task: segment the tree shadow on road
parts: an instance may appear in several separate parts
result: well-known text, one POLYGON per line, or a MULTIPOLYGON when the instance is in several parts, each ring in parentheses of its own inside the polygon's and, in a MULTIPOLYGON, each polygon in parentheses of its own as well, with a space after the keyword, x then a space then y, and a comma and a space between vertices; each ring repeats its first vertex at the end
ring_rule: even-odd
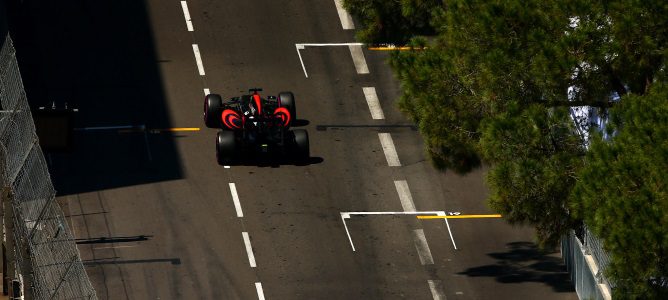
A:
POLYGON ((488 255, 498 261, 494 264, 481 266, 470 268, 458 274, 474 277, 495 277, 498 282, 505 283, 540 282, 544 283, 552 287, 555 292, 573 292, 574 288, 562 259, 553 252, 541 250, 534 243, 526 242, 514 242, 506 244, 510 251, 502 252, 488 253, 488 255))

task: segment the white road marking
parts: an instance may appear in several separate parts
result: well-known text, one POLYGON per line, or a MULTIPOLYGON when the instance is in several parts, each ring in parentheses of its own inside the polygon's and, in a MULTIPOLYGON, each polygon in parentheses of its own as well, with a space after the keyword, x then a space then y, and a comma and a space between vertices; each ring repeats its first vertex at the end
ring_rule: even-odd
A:
POLYGON ((357 251, 356 250, 349 231, 347 226, 346 219, 348 219, 354 215, 430 215, 445 216, 445 211, 414 211, 410 212, 404 211, 402 212, 341 212, 341 218, 353 252, 357 251))
POLYGON ((375 87, 363 87, 363 92, 370 110, 373 119, 384 119, 384 114, 380 105, 378 97, 376 91, 375 87))
POLYGON ((199 48, 197 44, 192 44, 192 46, 196 61, 200 76, 201 75, 205 75, 205 73, 201 57, 199 48))
POLYGON ((188 31, 192 32, 193 31, 194 31, 192 24, 191 19, 186 1, 181 1, 181 5, 183 10, 184 15, 187 26, 188 31))
POLYGON ((229 183, 229 187, 231 192, 234 204, 236 211, 238 217, 243 217, 243 214, 240 202, 235 184, 236 183, 229 183))
POLYGON ((439 280, 428 280, 428 284, 432 294, 432 296, 434 300, 445 300, 447 299, 443 290, 443 286, 441 281, 439 280))
POLYGON ((210 90, 207 88, 202 89, 204 90, 205 97, 206 96, 210 94, 210 90))
POLYGON ((265 300, 264 294, 263 291, 262 284, 260 282, 256 282, 255 285, 259 300, 265 300))
POLYGON ((349 45, 349 47, 356 70, 358 74, 368 74, 369 72, 362 50, 361 45, 349 45))
POLYGON ((345 9, 342 4, 342 0, 334 0, 336 7, 342 26, 344 30, 355 29, 352 17, 351 16, 345 9))
POLYGON ((402 207, 405 212, 415 212, 416 210, 407 182, 404 179, 399 181, 394 181, 397 192, 399 195, 402 207))
POLYGON ((232 167, 230 166, 224 166, 225 169, 229 169, 232 167))
POLYGON ((413 231, 414 235, 414 243, 419 256, 420 261, 422 265, 430 265, 434 264, 433 258, 425 236, 423 229, 416 229, 413 231))
POLYGON ((249 261, 250 267, 255 268, 256 267, 256 263, 251 244, 248 233, 246 232, 242 232, 242 235, 244 240, 245 246, 249 261))
POLYGON ((308 78, 308 75, 306 70, 305 67, 300 51, 301 50, 305 49, 304 45, 300 44, 295 44, 297 52, 298 52, 299 59, 304 72, 306 78, 308 78))
POLYGON ((306 70, 300 50, 304 50, 306 46, 313 47, 338 46, 360 46, 360 50, 362 45, 365 45, 362 43, 297 43, 296 45, 295 43, 296 50, 298 53, 299 59, 303 69, 306 78, 308 78, 308 74, 306 70))
POLYGON ((394 167, 397 166, 401 166, 401 164, 398 156, 392 139, 390 133, 379 133, 379 139, 388 164, 388 166, 394 167))

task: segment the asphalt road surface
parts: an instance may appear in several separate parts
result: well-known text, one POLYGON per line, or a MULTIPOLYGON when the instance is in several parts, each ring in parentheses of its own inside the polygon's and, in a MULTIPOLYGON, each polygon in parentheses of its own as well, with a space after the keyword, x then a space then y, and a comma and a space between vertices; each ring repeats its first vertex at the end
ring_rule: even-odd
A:
POLYGON ((79 108, 74 151, 47 154, 56 187, 93 285, 102 299, 577 299, 559 254, 537 250, 531 229, 509 226, 500 218, 417 219, 416 214, 467 215, 492 214, 486 205, 482 169, 465 176, 436 172, 425 158, 419 134, 393 103, 401 91, 385 61, 388 53, 357 45, 348 19, 338 11, 334 0, 253 1, 159 0, 75 1, 47 3, 28 0, 10 4, 11 21, 27 90, 34 107, 55 103, 79 108), (205 128, 202 119, 203 96, 209 91, 231 98, 252 87, 262 87, 266 96, 290 89, 297 96, 298 127, 309 131, 312 156, 307 164, 260 160, 227 168, 215 164, 214 129, 205 128))

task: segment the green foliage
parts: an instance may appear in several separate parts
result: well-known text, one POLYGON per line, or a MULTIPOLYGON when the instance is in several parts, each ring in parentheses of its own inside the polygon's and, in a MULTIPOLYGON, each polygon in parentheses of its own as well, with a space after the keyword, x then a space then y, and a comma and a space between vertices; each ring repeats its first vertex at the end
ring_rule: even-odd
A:
POLYGON ((631 95, 624 97, 618 106, 612 109, 613 123, 611 127, 615 134, 611 141, 606 141, 599 137, 593 143, 587 157, 586 164, 573 191, 574 210, 604 242, 605 248, 611 253, 612 261, 606 272, 617 285, 615 296, 637 299, 665 299, 668 295, 668 287, 660 288, 656 282, 660 280, 667 281, 668 271, 668 146, 668 85, 663 83, 654 85, 645 96, 631 95))
POLYGON ((433 29, 429 23, 432 9, 441 5, 441 0, 343 0, 344 7, 362 23, 357 26, 362 28, 357 32, 357 37, 360 41, 368 43, 382 43, 403 44, 416 35, 427 35, 434 34, 433 29))
POLYGON ((491 190, 490 203, 493 209, 504 215, 504 219, 513 224, 528 224, 536 227, 539 240, 544 246, 554 246, 562 235, 570 230, 577 221, 572 219, 568 211, 568 206, 565 202, 575 181, 575 174, 582 164, 581 158, 584 154, 580 138, 572 134, 574 127, 566 108, 557 108, 549 111, 538 105, 534 104, 516 113, 513 107, 509 113, 501 115, 494 119, 487 119, 483 121, 479 147, 484 158, 494 164, 486 176, 491 190))
POLYGON ((346 5, 362 22, 361 39, 368 42, 400 42, 424 34, 425 27, 435 33, 434 38, 414 38, 408 44, 427 49, 392 52, 390 64, 401 83, 403 93, 398 105, 417 125, 424 138, 426 150, 437 168, 464 173, 484 163, 491 165, 487 178, 491 190, 490 205, 512 223, 535 225, 542 244, 550 244, 584 218, 605 241, 614 257, 609 275, 620 284, 615 297, 644 298, 661 296, 651 280, 668 280, 665 260, 668 222, 666 195, 667 116, 666 59, 668 55, 668 2, 652 0, 559 0, 447 0, 443 1, 373 0, 346 0, 346 5), (588 154, 568 115, 568 106, 596 106, 600 113, 611 113, 617 135, 611 142, 595 141, 588 154), (610 96, 620 96, 623 100, 614 106, 610 96))

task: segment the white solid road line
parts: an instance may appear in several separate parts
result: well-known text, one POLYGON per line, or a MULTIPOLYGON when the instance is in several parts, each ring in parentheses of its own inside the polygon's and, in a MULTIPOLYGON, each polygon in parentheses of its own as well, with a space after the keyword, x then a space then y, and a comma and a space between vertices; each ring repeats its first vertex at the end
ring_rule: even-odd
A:
POLYGON ((369 72, 362 50, 361 45, 349 45, 349 47, 356 70, 358 74, 368 74, 369 72))
POLYGON ((434 300, 445 300, 447 299, 443 290, 443 286, 441 281, 439 280, 428 280, 428 284, 432 294, 432 296, 434 300))
POLYGON ((370 110, 373 119, 384 119, 384 114, 380 105, 378 97, 376 92, 375 87, 363 87, 363 92, 370 110))
POLYGON ((390 133, 379 133, 379 137, 383 151, 385 155, 388 165, 392 167, 401 166, 401 164, 398 156, 392 139, 390 133))
POLYGON ((404 211, 400 212, 392 212, 388 211, 386 212, 340 212, 341 218, 347 235, 353 252, 357 251, 356 250, 349 231, 347 226, 346 219, 348 219, 352 216, 379 215, 430 215, 445 216, 445 211, 422 211, 418 212, 416 211, 408 212, 404 211))
POLYGON ((193 31, 194 31, 192 24, 191 19, 186 1, 181 1, 181 5, 183 10, 184 15, 187 26, 188 31, 192 32, 193 31))
POLYGON ((249 261, 250 267, 255 268, 256 267, 256 263, 251 244, 249 236, 247 232, 242 232, 242 235, 244 240, 245 246, 249 261))
POLYGON ((405 180, 398 181, 394 181, 397 192, 399 195, 402 207, 405 212, 415 212, 416 210, 409 188, 405 180))
POLYGON ((344 8, 342 4, 342 0, 334 0, 339 17, 343 28, 345 30, 355 29, 352 17, 351 16, 344 8))
POLYGON ((263 291, 262 284, 260 282, 256 282, 255 285, 259 300, 265 300, 264 294, 263 291))
POLYGON ((197 44, 192 44, 192 46, 196 61, 200 76, 201 75, 205 75, 205 73, 201 57, 199 48, 197 44))
POLYGON ((206 96, 210 94, 210 90, 207 88, 202 89, 204 90, 205 97, 206 96))
POLYGON ((238 217, 243 217, 243 214, 240 202, 235 184, 236 183, 229 183, 229 186, 232 196, 236 212, 238 217))
POLYGON ((420 261, 422 265, 430 265, 434 264, 433 258, 425 236, 423 229, 416 229, 413 231, 414 235, 414 243, 419 256, 420 261))

